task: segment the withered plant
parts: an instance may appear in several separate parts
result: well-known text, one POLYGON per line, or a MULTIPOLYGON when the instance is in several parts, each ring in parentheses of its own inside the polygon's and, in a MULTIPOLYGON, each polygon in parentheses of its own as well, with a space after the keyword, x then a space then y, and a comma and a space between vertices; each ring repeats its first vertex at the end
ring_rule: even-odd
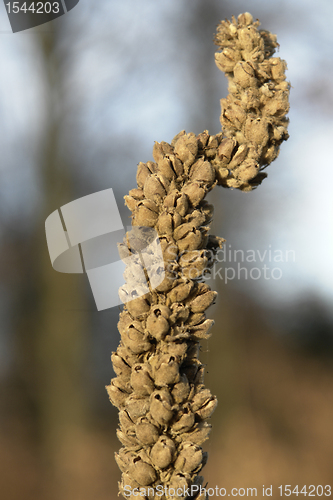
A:
MULTIPOLYGON (((118 437, 123 446, 115 456, 122 473, 119 489, 125 498, 136 498, 140 490, 140 498, 165 500, 189 498, 200 500, 207 498, 205 492, 192 493, 205 482, 200 473, 208 458, 202 447, 211 430, 209 421, 218 401, 204 385, 204 369, 198 357, 200 340, 209 338, 213 320, 206 318, 205 310, 215 301, 217 293, 203 282, 204 275, 214 263, 214 256, 223 243, 223 239, 209 234, 209 225, 213 216, 213 207, 204 198, 216 185, 250 191, 257 187, 267 175, 262 170, 278 156, 280 144, 287 138, 289 84, 285 76, 286 63, 273 55, 278 44, 275 35, 259 28, 260 23, 247 12, 234 19, 220 22, 214 41, 220 50, 215 55, 216 65, 229 79, 229 95, 221 101, 221 116, 222 132, 211 136, 207 130, 198 135, 183 131, 176 135, 170 144, 156 142, 153 148, 153 161, 138 164, 136 188, 131 190, 124 200, 132 213, 132 225, 154 228, 158 235, 164 258, 164 267, 154 260, 153 252, 145 270, 145 276, 157 276, 165 272, 163 282, 140 297, 142 281, 139 277, 140 261, 133 258, 125 273, 126 284, 121 291, 125 304, 118 323, 121 340, 117 351, 111 355, 116 376, 107 388, 111 402, 119 409, 118 437)), ((125 258, 132 250, 127 239, 121 248, 125 258)))

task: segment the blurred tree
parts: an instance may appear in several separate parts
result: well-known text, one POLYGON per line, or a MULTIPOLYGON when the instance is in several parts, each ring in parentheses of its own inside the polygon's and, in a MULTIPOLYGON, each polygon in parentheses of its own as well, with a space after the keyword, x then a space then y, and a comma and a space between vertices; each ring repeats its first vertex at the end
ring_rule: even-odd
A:
POLYGON ((45 241, 44 221, 51 212, 70 200, 75 199, 75 181, 71 173, 70 166, 61 152, 60 143, 61 129, 65 111, 63 104, 63 76, 64 54, 59 54, 59 42, 63 35, 59 23, 54 23, 51 30, 38 30, 36 36, 42 56, 44 82, 46 95, 45 122, 41 144, 39 171, 43 193, 43 202, 35 228, 28 245, 29 251, 25 256, 27 267, 22 285, 21 302, 16 311, 17 317, 16 344, 19 355, 16 375, 25 389, 35 414, 42 461, 46 467, 44 477, 55 479, 52 490, 48 486, 43 494, 45 499, 55 497, 63 500, 70 497, 68 490, 71 479, 67 477, 63 470, 64 456, 70 454, 75 457, 77 441, 89 422, 89 416, 84 391, 86 390, 84 373, 87 368, 87 305, 84 293, 83 275, 63 274, 55 272, 51 265, 45 241))

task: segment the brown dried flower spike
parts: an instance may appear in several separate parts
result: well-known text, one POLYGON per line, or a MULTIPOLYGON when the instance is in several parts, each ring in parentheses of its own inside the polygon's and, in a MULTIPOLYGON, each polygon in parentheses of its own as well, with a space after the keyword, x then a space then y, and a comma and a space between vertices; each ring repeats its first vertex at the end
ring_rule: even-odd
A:
MULTIPOLYGON (((215 56, 217 65, 229 78, 229 96, 221 101, 222 133, 212 136, 206 131, 198 135, 181 131, 170 143, 155 143, 153 150, 154 162, 140 163, 137 172, 137 188, 131 190, 125 201, 132 213, 132 226, 149 226, 157 231, 164 258, 165 277, 157 287, 150 286, 150 292, 126 303, 119 319, 120 345, 111 358, 116 375, 107 388, 111 402, 120 409, 117 435, 123 446, 115 457, 123 476, 118 488, 125 498, 134 499, 140 490, 142 498, 169 500, 189 498, 200 500, 207 498, 205 491, 199 491, 204 479, 199 474, 208 457, 201 448, 210 431, 209 419, 216 407, 217 400, 204 385, 204 369, 198 357, 200 340, 209 338, 213 321, 206 318, 206 311, 218 295, 201 280, 214 263, 214 256, 225 240, 208 234, 214 208, 203 199, 216 184, 249 192, 267 176, 261 170, 277 157, 280 144, 288 138, 287 121, 289 86, 285 79, 286 62, 272 56, 277 45, 276 36, 259 29, 249 12, 219 24, 215 41, 221 50, 215 56), (177 495, 174 490, 192 488, 192 494, 177 495), (165 494, 161 496, 157 486, 162 487, 165 494)), ((124 274, 126 284, 120 292, 126 297, 130 290, 142 288, 142 274, 139 262, 133 261, 124 274)), ((155 276, 163 271, 152 256, 144 271, 146 276, 155 276)))

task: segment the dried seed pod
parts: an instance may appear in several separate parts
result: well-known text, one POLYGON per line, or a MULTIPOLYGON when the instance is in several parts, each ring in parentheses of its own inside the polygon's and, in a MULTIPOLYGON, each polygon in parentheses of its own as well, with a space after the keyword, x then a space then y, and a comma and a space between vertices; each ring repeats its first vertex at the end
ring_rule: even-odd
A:
MULTIPOLYGON (((126 302, 128 311, 129 311, 131 315, 135 318, 139 318, 146 314, 150 309, 150 306, 144 296, 142 296, 133 300, 127 301, 126 302)), ((136 291, 139 292, 139 286, 136 286, 136 291)))
POLYGON ((184 166, 182 162, 173 154, 169 154, 168 156, 171 162, 173 170, 174 170, 178 178, 182 177, 184 173, 184 166))
POLYGON ((122 475, 122 479, 119 485, 119 489, 121 494, 126 498, 132 500, 134 499, 133 495, 129 496, 130 492, 134 490, 136 492, 140 488, 140 484, 136 481, 134 479, 131 475, 126 472, 125 471, 122 475))
MULTIPOLYGON (((192 479, 190 474, 184 473, 182 470, 181 472, 177 470, 172 473, 172 474, 170 478, 170 481, 167 487, 169 491, 171 490, 175 491, 179 488, 179 491, 186 491, 192 484, 192 479)), ((174 500, 174 497, 172 498, 169 497, 167 500, 174 500)))
POLYGON ((194 207, 196 207, 202 201, 205 196, 207 192, 207 190, 203 187, 201 187, 200 183, 196 182, 193 182, 186 184, 182 191, 187 197, 189 200, 190 204, 194 207))
POLYGON ((183 305, 183 304, 176 303, 171 306, 172 313, 169 319, 170 324, 173 324, 177 322, 181 322, 185 323, 187 320, 189 316, 189 311, 188 307, 183 305))
POLYGON ((215 61, 218 68, 222 71, 226 73, 233 72, 235 65, 241 58, 241 54, 239 51, 232 48, 225 48, 222 53, 216 53, 215 56, 215 61))
POLYGON ((162 425, 166 425, 171 419, 173 415, 172 403, 172 399, 170 393, 165 387, 161 389, 156 391, 151 395, 150 400, 150 412, 153 418, 158 424, 162 425))
POLYGON ((121 444, 129 448, 134 449, 132 448, 137 448, 140 444, 137 439, 134 430, 130 430, 125 433, 120 429, 116 429, 116 434, 121 444))
POLYGON ((139 188, 143 188, 144 185, 146 180, 151 174, 151 172, 148 167, 145 163, 140 162, 138 166, 136 179, 138 184, 139 188))
POLYGON ((177 241, 177 242, 178 247, 181 252, 187 251, 191 251, 200 248, 201 245, 203 241, 203 236, 202 232, 194 227, 191 231, 190 231, 182 238, 177 241))
POLYGON ((159 358, 158 362, 155 366, 154 373, 154 380, 156 386, 161 387, 174 384, 179 381, 179 360, 174 356, 164 355, 159 358))
POLYGON ((164 236, 163 236, 159 238, 160 245, 161 247, 164 260, 165 263, 172 262, 172 263, 177 260, 178 252, 178 248, 176 244, 172 241, 170 241, 164 236))
POLYGON ((171 439, 166 436, 161 436, 157 442, 153 445, 151 452, 151 459, 154 465, 161 469, 163 469, 167 467, 173 462, 176 451, 176 446, 172 439, 171 439))
POLYGON ((193 181, 203 182, 209 187, 214 183, 215 179, 215 173, 214 169, 210 163, 210 162, 203 159, 198 159, 191 168, 190 175, 190 179, 193 181))
POLYGON ((170 181, 171 181, 176 177, 176 173, 173 169, 172 164, 169 158, 164 157, 158 161, 158 170, 164 177, 170 181))
POLYGON ((167 142, 163 141, 159 144, 156 140, 153 149, 153 156, 155 161, 158 162, 162 160, 166 155, 170 155, 173 151, 172 148, 167 142))
POLYGON ((146 415, 149 410, 149 399, 147 398, 142 398, 138 397, 132 394, 127 398, 126 403, 126 409, 130 419, 135 423, 139 417, 146 415))
POLYGON ((134 321, 121 335, 122 340, 125 346, 133 352, 133 353, 138 354, 147 351, 151 349, 151 344, 147 334, 142 332, 136 328, 137 322, 134 321))
POLYGON ((154 444, 158 440, 159 436, 159 432, 157 427, 144 418, 138 420, 138 422, 135 427, 135 431, 137 438, 142 444, 150 446, 154 444))
POLYGON ((134 429, 134 423, 131 419, 126 409, 125 410, 121 410, 119 413, 119 421, 122 428, 127 432, 127 430, 134 429))
POLYGON ((177 417, 177 419, 172 425, 172 431, 176 433, 181 433, 189 431, 193 426, 195 422, 195 416, 193 412, 191 410, 189 404, 183 406, 177 417))
POLYGON ((195 424, 190 432, 184 433, 181 436, 182 440, 184 441, 188 441, 194 444, 200 445, 204 443, 209 437, 210 432, 212 426, 206 422, 200 422, 195 424))
POLYGON ((266 145, 269 138, 268 129, 268 123, 266 119, 262 118, 256 118, 249 116, 246 121, 245 126, 245 135, 248 141, 253 142, 262 146, 266 145))
POLYGON ((185 168, 187 168, 193 164, 195 160, 198 149, 198 144, 195 136, 190 134, 185 134, 178 138, 174 145, 174 150, 177 155, 183 163, 185 168))
POLYGON ((192 290, 194 285, 193 281, 185 279, 184 280, 184 281, 175 287, 169 292, 167 296, 170 303, 182 302, 184 300, 188 297, 192 290))
POLYGON ((178 383, 174 385, 174 386, 171 392, 173 398, 176 404, 177 403, 183 403, 188 397, 190 393, 190 386, 187 378, 185 373, 180 374, 180 379, 178 383))
POLYGON ((111 360, 113 365, 113 368, 117 376, 122 377, 126 378, 124 379, 129 379, 130 377, 131 372, 131 368, 129 364, 120 356, 118 352, 113 352, 111 356, 111 360))
POLYGON ((171 213, 175 213, 173 212, 177 211, 179 215, 183 217, 187 214, 188 208, 188 200, 185 194, 180 192, 177 190, 172 190, 169 195, 165 197, 163 204, 163 206, 171 213))
POLYGON ((217 398, 210 393, 209 389, 201 388, 194 396, 191 403, 191 407, 192 411, 200 416, 200 418, 208 418, 208 416, 202 416, 206 410, 210 417, 217 405, 217 398))
POLYGON ((136 206, 133 216, 133 225, 139 226, 143 226, 154 227, 158 218, 158 210, 155 203, 152 200, 144 200, 139 202, 136 206))
POLYGON ((134 364, 140 362, 140 360, 141 354, 135 354, 129 349, 124 346, 125 345, 120 344, 117 349, 117 353, 130 367, 134 364))
POLYGON ((207 319, 198 325, 191 327, 190 331, 191 333, 192 338, 196 340, 205 339, 207 339, 212 335, 208 333, 214 324, 214 320, 207 319))
POLYGON ((169 183, 166 177, 160 174, 154 174, 149 177, 146 180, 143 188, 145 197, 149 199, 158 204, 163 200, 167 193, 169 188, 169 183))
POLYGON ((149 315, 147 319, 147 329, 150 335, 158 340, 163 339, 168 332, 170 327, 167 319, 170 315, 170 310, 166 306, 160 305, 155 305, 151 310, 149 315))
POLYGON ((173 234, 173 219, 171 214, 166 212, 164 212, 160 214, 158 218, 157 227, 159 234, 163 235, 170 236, 173 234))
POLYGON ((201 469, 203 457, 202 449, 197 445, 189 443, 184 443, 180 452, 175 462, 175 469, 186 473, 190 473, 195 471, 199 471, 201 469))
POLYGON ((112 404, 118 408, 123 407, 129 395, 127 392, 125 392, 123 388, 118 387, 119 382, 118 379, 112 379, 110 385, 106 386, 106 389, 109 396, 109 398, 112 404))
POLYGON ((217 292, 213 291, 210 290, 196 297, 191 301, 189 305, 191 309, 194 313, 201 313, 203 312, 213 304, 217 296, 217 292))
POLYGON ((154 390, 154 383, 151 377, 151 372, 150 374, 149 366, 141 363, 142 364, 137 364, 133 366, 132 371, 130 382, 133 389, 138 396, 142 397, 149 396, 154 390))
POLYGON ((187 215, 186 219, 188 224, 195 228, 200 228, 203 224, 207 222, 207 216, 203 211, 199 209, 195 209, 187 215))
POLYGON ((152 465, 148 464, 149 463, 143 461, 140 457, 136 457, 132 462, 128 470, 129 473, 140 486, 147 486, 151 484, 156 480, 157 476, 156 472, 152 465))
POLYGON ((186 353, 187 349, 187 345, 182 338, 179 340, 171 339, 171 341, 167 343, 162 347, 161 352, 174 356, 182 360, 186 353))

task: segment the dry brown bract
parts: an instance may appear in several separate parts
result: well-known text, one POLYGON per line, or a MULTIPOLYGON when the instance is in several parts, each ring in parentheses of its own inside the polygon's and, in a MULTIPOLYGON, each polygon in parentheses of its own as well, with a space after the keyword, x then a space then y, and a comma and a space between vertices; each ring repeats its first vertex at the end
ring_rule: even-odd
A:
MULTIPOLYGON (((208 421, 216 407, 217 400, 204 385, 204 369, 198 358, 200 340, 209 338, 213 321, 206 318, 205 310, 214 302, 217 294, 201 281, 204 275, 214 263, 214 256, 223 243, 223 239, 209 235, 209 224, 213 215, 213 207, 203 199, 216 184, 248 191, 258 185, 265 176, 260 170, 277 157, 279 145, 287 138, 287 120, 289 85, 285 80, 285 62, 272 56, 277 45, 275 36, 258 28, 259 22, 253 22, 251 14, 245 13, 234 19, 220 22, 215 41, 222 51, 216 54, 217 65, 229 78, 229 96, 222 101, 221 121, 223 132, 212 136, 206 131, 197 136, 183 131, 176 136, 171 143, 155 143, 153 150, 154 162, 140 163, 137 172, 137 186, 124 198, 133 215, 132 226, 148 226, 157 230, 164 257, 165 277, 162 283, 148 294, 126 303, 118 324, 122 340, 116 352, 111 355, 116 376, 107 388, 111 402, 120 409, 118 437, 123 446, 115 458, 122 472, 120 491, 126 498, 137 498, 128 494, 136 488, 146 488, 147 494, 144 498, 168 500, 188 497, 167 494, 161 497, 151 492, 160 484, 168 490, 203 484, 203 478, 199 474, 207 458, 201 446, 208 437, 211 427, 208 421)), ((121 294, 142 286, 139 276, 140 264, 133 259, 124 276, 126 281, 121 294)), ((150 276, 163 272, 152 258, 146 271, 150 276)), ((127 256, 126 241, 123 247, 127 256)), ((195 499, 205 499, 204 494, 195 499)))

